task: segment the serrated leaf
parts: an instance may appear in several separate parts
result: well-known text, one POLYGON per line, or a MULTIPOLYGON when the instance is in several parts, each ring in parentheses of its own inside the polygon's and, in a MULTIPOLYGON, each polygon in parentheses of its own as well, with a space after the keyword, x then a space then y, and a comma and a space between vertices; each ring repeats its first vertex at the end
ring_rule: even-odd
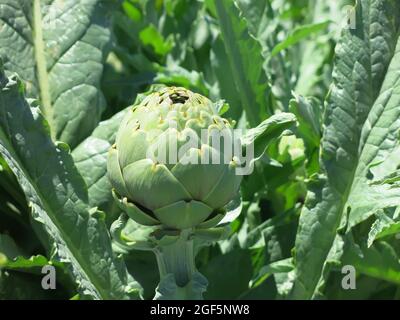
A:
POLYGON ((97 299, 127 298, 126 290, 129 279, 124 264, 113 255, 110 238, 103 221, 89 214, 89 210, 86 187, 84 182, 74 165, 71 156, 64 150, 54 145, 50 138, 47 123, 36 107, 30 108, 23 95, 23 89, 20 81, 16 77, 8 78, 0 70, 0 152, 16 176, 25 194, 30 206, 35 229, 47 235, 50 246, 54 259, 66 263, 82 294, 97 299))
POLYGON ((27 258, 21 256, 17 257, 11 261, 6 261, 8 262, 2 265, 0 263, 0 267, 7 269, 13 270, 13 269, 17 270, 34 268, 41 267, 51 264, 46 257, 45 257, 41 255, 38 255, 27 258))
POLYGON ((216 10, 223 40, 233 78, 235 84, 241 100, 243 109, 245 110, 247 119, 251 127, 255 126, 268 115, 272 114, 269 98, 270 90, 267 77, 263 69, 263 59, 261 46, 256 39, 250 36, 246 20, 240 16, 240 12, 234 1, 228 0, 213 0, 216 10), (247 58, 252 56, 252 60, 247 58))
POLYGON ((389 215, 383 210, 378 210, 376 214, 375 213, 376 219, 372 225, 368 235, 368 239, 367 244, 369 248, 377 239, 394 235, 396 239, 400 240, 400 223, 397 216, 397 219, 392 219, 395 217, 389 215))
POLYGON ((291 298, 314 298, 323 288, 318 285, 327 274, 325 267, 330 261, 329 256, 336 257, 337 231, 345 232, 374 213, 376 202, 368 191, 368 180, 372 178, 368 167, 394 151, 397 141, 397 133, 400 127, 400 104, 399 97, 400 84, 398 70, 400 66, 400 46, 399 39, 400 7, 398 1, 377 1, 359 0, 355 9, 356 15, 356 29, 344 30, 337 46, 333 75, 333 84, 327 101, 320 163, 322 170, 319 180, 310 186, 306 202, 301 214, 295 249, 296 279, 291 298))

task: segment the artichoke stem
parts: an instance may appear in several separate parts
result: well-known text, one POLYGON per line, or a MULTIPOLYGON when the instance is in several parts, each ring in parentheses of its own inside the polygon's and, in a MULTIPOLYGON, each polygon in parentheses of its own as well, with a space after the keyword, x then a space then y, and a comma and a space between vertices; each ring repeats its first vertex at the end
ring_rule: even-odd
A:
POLYGON ((173 274, 177 285, 180 287, 185 287, 192 278, 193 274, 197 271, 195 266, 194 241, 188 237, 191 231, 192 230, 182 230, 181 235, 178 240, 171 244, 160 246, 155 250, 158 265, 161 278, 168 274, 173 274))

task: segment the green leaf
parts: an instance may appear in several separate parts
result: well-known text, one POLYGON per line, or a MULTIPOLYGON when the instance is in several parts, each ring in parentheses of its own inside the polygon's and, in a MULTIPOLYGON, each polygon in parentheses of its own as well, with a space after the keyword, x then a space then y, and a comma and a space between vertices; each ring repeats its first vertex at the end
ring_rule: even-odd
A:
POLYGON ((230 110, 228 111, 227 116, 237 120, 241 117, 243 110, 241 103, 240 93, 236 90, 236 86, 234 81, 231 80, 234 78, 230 65, 230 63, 227 58, 227 54, 222 40, 220 34, 214 41, 210 53, 210 61, 212 69, 215 74, 217 85, 218 93, 218 97, 222 97, 228 102, 230 106, 230 110))
POLYGON ((288 129, 296 123, 296 118, 293 114, 289 113, 279 113, 272 116, 265 120, 256 127, 248 130, 241 138, 242 146, 245 147, 251 144, 254 144, 254 160, 258 160, 264 153, 267 147, 272 140, 280 136, 284 130, 288 129))
POLYGON ((124 255, 124 259, 128 269, 129 273, 142 285, 143 289, 143 295, 144 299, 151 299, 154 297, 154 293, 159 281, 159 273, 157 264, 155 256, 153 252, 147 251, 135 250, 131 250, 128 255, 124 255))
POLYGON ((0 23, 0 58, 4 59, 5 69, 18 73, 25 83, 28 97, 40 98, 42 111, 48 121, 53 139, 61 140, 69 144, 73 147, 89 134, 98 124, 101 113, 105 107, 104 98, 100 90, 100 83, 103 67, 102 63, 105 59, 107 45, 110 37, 108 13, 106 1, 96 0, 81 1, 67 0, 42 1, 38 0, 0 0, 0 23))
POLYGON ((369 232, 368 239, 367 243, 369 248, 373 244, 375 240, 394 235, 398 240, 400 233, 400 223, 398 214, 400 206, 398 207, 394 214, 390 214, 384 210, 378 210, 375 214, 376 219, 374 223, 373 223, 369 232))
POLYGON ((277 23, 274 19, 274 11, 271 5, 271 0, 250 1, 252 0, 237 0, 236 2, 247 22, 250 33, 259 40, 261 45, 266 47, 264 49, 268 48, 271 41, 275 36, 274 32, 276 32, 275 28, 277 23))
POLYGON ((111 190, 111 186, 106 175, 107 171, 107 162, 108 152, 112 144, 114 143, 117 130, 124 116, 129 108, 126 108, 107 120, 100 123, 93 133, 73 150, 72 155, 77 168, 86 182, 89 198, 89 203, 91 207, 98 207, 104 209, 113 201, 111 190))
MULTIPOLYGON (((331 255, 337 261, 338 231, 346 232, 376 211, 376 201, 371 200, 368 180, 373 176, 370 167, 386 158, 394 151, 398 137, 400 110, 399 89, 400 46, 399 39, 400 8, 398 1, 374 1, 362 0, 357 2, 356 13, 357 28, 344 30, 337 46, 333 77, 333 84, 327 100, 321 155, 321 172, 318 178, 310 183, 306 202, 301 214, 295 249, 296 279, 291 297, 305 299, 314 297, 322 287, 318 285, 327 274, 324 270, 329 263, 331 255)), ((389 165, 382 164, 380 168, 383 173, 389 169, 389 165)))
POLYGON ((252 273, 251 260, 249 250, 236 249, 226 254, 214 257, 207 265, 200 269, 200 271, 209 281, 209 285, 207 290, 204 295, 204 299, 235 299, 248 289, 252 273), (223 270, 230 270, 230 272, 220 272, 223 270))
POLYGON ((154 25, 149 25, 149 26, 141 31, 140 31, 139 35, 140 39, 144 45, 148 45, 152 47, 155 53, 159 55, 164 56, 173 48, 174 42, 172 38, 170 37, 164 40, 163 36, 157 30, 154 25))
POLYGON ((20 256, 16 258, 12 261, 8 261, 6 264, 2 265, 0 263, 0 267, 1 266, 7 269, 27 269, 37 267, 42 267, 46 265, 49 265, 50 263, 47 258, 41 255, 37 255, 29 258, 25 258, 20 256))
POLYGON ((13 259, 17 257, 22 253, 12 238, 6 234, 0 234, 0 267, 3 267, 7 265, 10 259, 13 259))
POLYGON ((25 258, 20 248, 18 248, 13 239, 7 235, 3 234, 0 234, 0 268, 10 270, 15 269, 13 270, 29 269, 33 268, 40 267, 51 264, 45 256, 39 255, 32 256, 29 258, 25 258))
POLYGON ((316 95, 324 99, 328 90, 327 86, 331 79, 330 79, 327 71, 331 69, 330 61, 331 63, 332 47, 329 36, 322 36, 318 38, 308 41, 304 47, 301 61, 298 67, 298 77, 294 91, 298 94, 305 96, 316 95))
POLYGON ((55 299, 59 300, 68 297, 68 293, 62 288, 57 287, 57 290, 43 290, 41 283, 43 275, 42 274, 38 275, 30 273, 11 271, 13 270, 0 270, 0 300, 46 300, 55 299))
POLYGON ((314 146, 318 147, 319 145, 322 133, 322 106, 318 106, 319 102, 315 99, 302 97, 302 96, 295 95, 293 100, 290 101, 290 106, 289 110, 296 115, 299 123, 299 131, 300 133, 307 143, 314 147, 314 146))
POLYGON ((277 10, 273 8, 271 0, 250 1, 248 0, 235 0, 247 23, 250 34, 256 38, 262 47, 262 54, 265 60, 263 64, 266 73, 271 80, 271 90, 274 98, 273 103, 275 109, 287 111, 288 104, 290 99, 290 94, 293 87, 293 80, 292 76, 293 72, 293 67, 289 64, 297 64, 291 61, 295 59, 286 59, 281 52, 273 57, 271 55, 272 50, 277 44, 284 31, 281 23, 278 18, 279 16, 277 10))
POLYGON ((269 101, 270 89, 268 84, 268 80, 263 68, 263 59, 261 46, 256 39, 250 36, 246 20, 241 17, 240 12, 234 1, 228 0, 214 0, 221 32, 234 82, 239 93, 243 108, 245 110, 247 119, 251 127, 253 127, 272 113, 269 101))
POLYGON ((252 286, 258 286, 268 278, 271 274, 278 273, 287 273, 294 269, 293 268, 292 258, 288 258, 286 259, 281 260, 274 262, 273 262, 261 268, 259 272, 256 276, 252 281, 252 286))
POLYGON ((397 289, 396 286, 389 282, 374 278, 361 274, 357 275, 356 284, 356 290, 344 290, 342 286, 342 280, 344 275, 340 271, 332 272, 326 291, 327 291, 326 297, 330 300, 384 300, 397 300, 398 298, 396 294, 397 289))
POLYGON ((220 116, 224 115, 228 110, 229 112, 230 106, 224 100, 220 100, 215 103, 215 107, 217 112, 220 116))
POLYGON ((329 24, 329 21, 325 21, 327 22, 323 22, 314 24, 300 26, 295 29, 285 40, 276 45, 273 49, 271 53, 271 56, 275 56, 277 54, 281 51, 286 49, 298 43, 304 39, 315 33, 321 32, 322 30, 326 29, 329 24))
POLYGON ((7 78, 1 70, 0 75, 0 141, 0 152, 16 176, 24 192, 30 206, 35 229, 42 234, 48 234, 49 247, 54 259, 66 263, 82 294, 97 299, 127 298, 128 281, 129 279, 124 264, 113 255, 110 238, 101 217, 94 212, 90 214, 88 203, 86 187, 84 182, 74 165, 71 157, 63 145, 55 146, 49 137, 49 126, 36 107, 30 108, 23 95, 23 88, 17 77, 7 78))
POLYGON ((400 269, 399 258, 400 260, 399 251, 399 243, 397 245, 392 245, 388 242, 384 241, 379 241, 368 247, 365 243, 366 242, 358 243, 351 241, 347 241, 347 245, 345 247, 345 252, 342 259, 344 265, 350 265, 354 266, 357 272, 376 278, 392 282, 396 284, 400 284, 400 269))
POLYGON ((207 96, 208 95, 208 91, 202 74, 195 71, 189 71, 179 66, 171 66, 164 68, 158 68, 160 69, 153 80, 154 83, 159 83, 164 84, 170 86, 181 86, 207 96))

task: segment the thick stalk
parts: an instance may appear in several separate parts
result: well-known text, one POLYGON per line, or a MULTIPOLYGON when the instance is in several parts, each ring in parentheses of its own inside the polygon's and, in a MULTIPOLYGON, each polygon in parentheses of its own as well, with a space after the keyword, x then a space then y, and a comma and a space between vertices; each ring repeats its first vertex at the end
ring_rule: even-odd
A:
POLYGON ((162 278, 168 274, 173 274, 177 285, 180 287, 186 286, 190 281, 197 270, 195 266, 194 243, 192 239, 188 239, 191 230, 183 230, 178 240, 171 244, 160 246, 155 250, 160 274, 160 278, 162 278))

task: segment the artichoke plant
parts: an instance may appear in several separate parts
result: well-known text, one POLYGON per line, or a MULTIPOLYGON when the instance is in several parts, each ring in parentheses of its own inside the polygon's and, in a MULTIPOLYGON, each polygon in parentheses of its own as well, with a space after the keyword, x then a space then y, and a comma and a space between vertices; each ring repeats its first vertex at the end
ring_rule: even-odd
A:
POLYGON ((194 261, 195 254, 200 244, 219 239, 224 235, 230 222, 240 212, 239 189, 243 177, 238 170, 244 165, 242 159, 233 151, 251 146, 255 153, 253 162, 261 157, 269 141, 295 122, 293 114, 282 113, 268 119, 255 128, 249 130, 238 139, 235 135, 233 124, 219 114, 222 102, 214 103, 204 96, 179 87, 164 87, 149 94, 128 111, 118 130, 115 143, 109 151, 108 164, 108 175, 113 188, 113 194, 119 206, 126 214, 113 224, 113 234, 124 249, 142 249, 155 251, 160 271, 160 284, 155 298, 200 298, 207 285, 207 280, 197 272, 194 261))

